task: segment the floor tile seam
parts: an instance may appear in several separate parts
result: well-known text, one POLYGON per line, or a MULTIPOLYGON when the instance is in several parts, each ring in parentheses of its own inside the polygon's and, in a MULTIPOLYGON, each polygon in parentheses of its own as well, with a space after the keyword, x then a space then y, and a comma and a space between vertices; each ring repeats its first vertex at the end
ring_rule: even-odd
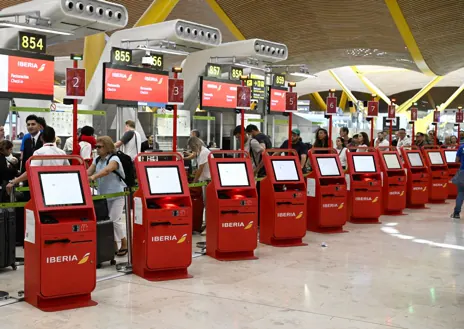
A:
MULTIPOLYGON (((390 328, 405 329, 408 329, 404 327, 388 325, 376 322, 367 321, 360 319, 352 318, 348 318, 340 316, 309 311, 298 309, 278 306, 243 300, 228 297, 224 297, 195 292, 157 286, 156 288, 171 291, 188 294, 219 299, 250 304, 255 305, 268 307, 285 311, 292 311, 323 316, 330 318, 334 318, 351 321, 355 321, 365 323, 383 326, 390 328)), ((131 282, 120 280, 116 277, 114 280, 124 283, 128 283, 135 284, 147 287, 154 287, 148 283, 140 282, 131 282)))

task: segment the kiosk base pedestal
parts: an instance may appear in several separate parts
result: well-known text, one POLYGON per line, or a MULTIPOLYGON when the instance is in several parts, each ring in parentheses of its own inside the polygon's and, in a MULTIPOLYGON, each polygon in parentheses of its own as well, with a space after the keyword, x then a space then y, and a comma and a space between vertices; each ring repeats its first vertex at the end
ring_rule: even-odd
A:
POLYGON ((428 203, 435 204, 447 204, 449 203, 445 201, 447 200, 429 200, 428 203))
POLYGON ((152 282, 161 281, 177 280, 184 279, 188 279, 193 278, 193 276, 189 274, 187 269, 183 269, 163 270, 156 271, 152 271, 145 269, 141 276, 143 278, 148 281, 154 281, 152 282))
POLYGON ((377 218, 352 218, 348 221, 354 224, 381 224, 381 221, 377 218))
POLYGON ((431 209, 424 204, 413 204, 411 205, 407 205, 407 208, 414 209, 431 209))
POLYGON ((32 299, 25 297, 25 301, 34 306, 42 311, 47 312, 53 312, 74 309, 78 308, 89 307, 98 305, 99 304, 91 299, 91 294, 86 294, 82 295, 72 296, 68 297, 52 298, 49 299, 38 296, 32 299))
POLYGON ((305 246, 309 245, 307 243, 303 243, 302 238, 293 238, 295 239, 290 238, 286 239, 277 239, 271 238, 270 241, 259 241, 264 244, 269 245, 276 247, 292 247, 305 246))
POLYGON ((220 261, 232 261, 251 260, 255 260, 259 258, 255 256, 253 251, 235 252, 221 252, 216 250, 216 251, 208 253, 207 251, 207 255, 220 261))
POLYGON ((385 210, 384 213, 384 215, 393 216, 404 216, 409 215, 404 213, 403 214, 403 210, 394 211, 390 210, 385 210))
POLYGON ((308 229, 308 230, 312 232, 324 234, 333 234, 348 233, 349 231, 343 229, 343 227, 312 227, 308 229))

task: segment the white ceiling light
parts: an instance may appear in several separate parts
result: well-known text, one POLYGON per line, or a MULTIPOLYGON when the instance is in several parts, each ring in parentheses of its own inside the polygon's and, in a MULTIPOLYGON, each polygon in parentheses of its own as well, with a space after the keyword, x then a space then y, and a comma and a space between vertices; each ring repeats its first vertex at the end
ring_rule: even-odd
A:
POLYGON ((73 35, 74 33, 70 31, 59 30, 48 27, 37 25, 33 25, 21 23, 6 21, 0 21, 0 26, 16 28, 24 30, 39 31, 37 32, 50 33, 60 35, 73 35))
POLYGON ((314 78, 318 77, 316 75, 312 75, 308 73, 298 72, 291 72, 290 75, 299 77, 310 78, 314 78))
POLYGON ((142 50, 146 51, 153 52, 168 54, 176 55, 181 56, 187 56, 191 53, 184 51, 175 49, 159 48, 153 48, 139 45, 137 48, 138 50, 142 50))

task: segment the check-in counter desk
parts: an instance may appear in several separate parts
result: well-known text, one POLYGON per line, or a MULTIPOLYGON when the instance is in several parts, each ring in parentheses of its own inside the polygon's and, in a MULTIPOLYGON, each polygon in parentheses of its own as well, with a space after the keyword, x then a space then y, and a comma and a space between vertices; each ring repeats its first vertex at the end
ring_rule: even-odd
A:
POLYGON ((263 159, 264 165, 267 175, 261 182, 260 195, 260 219, 259 238, 261 243, 279 247, 301 246, 308 245, 302 242, 302 238, 306 235, 306 217, 307 213, 306 208, 305 183, 298 155, 294 150, 268 149, 263 154, 263 159), (286 154, 274 156, 268 153, 281 152, 286 154))
POLYGON ((254 251, 257 247, 258 231, 257 225, 258 221, 258 199, 251 160, 247 152, 239 151, 212 151, 209 157, 209 167, 211 175, 211 180, 206 189, 206 220, 207 224, 206 239, 206 251, 209 256, 222 261, 258 259, 254 255, 254 251), (214 157, 221 154, 228 156, 240 156, 234 158, 228 157, 220 158, 214 157))
POLYGON ((407 179, 406 172, 397 151, 395 147, 389 147, 388 150, 378 148, 380 164, 381 166, 383 182, 383 213, 387 215, 401 215, 406 207, 406 201, 407 179))
POLYGON ((429 176, 429 180, 428 195, 430 203, 444 203, 448 197, 448 186, 449 178, 448 167, 444 155, 438 146, 431 146, 425 146, 422 150, 425 162, 428 169, 429 176))
POLYGON ((139 188, 135 193, 133 199, 133 215, 134 220, 133 231, 133 249, 132 257, 133 273, 149 281, 156 281, 191 278, 187 271, 192 261, 192 206, 186 173, 182 156, 180 153, 162 152, 158 153, 144 153, 137 156, 135 164, 139 184, 139 188), (157 161, 159 157, 163 157, 164 161, 157 161))
POLYGON ((309 160, 312 166, 312 170, 307 177, 307 230, 320 233, 339 233, 344 232, 343 227, 346 223, 348 219, 348 194, 344 171, 343 171, 338 154, 334 149, 326 149, 324 152, 313 149, 308 152, 309 160))
POLYGON ((367 147, 362 148, 355 148, 354 150, 347 152, 347 170, 345 176, 349 187, 348 197, 350 222, 362 224, 367 223, 378 223, 383 210, 382 203, 382 187, 381 170, 377 152, 375 148, 367 147))
POLYGON ((429 175, 428 169, 423 159, 422 152, 416 147, 402 147, 401 152, 404 163, 403 163, 407 173, 407 208, 424 208, 426 203, 428 202, 428 189, 430 176, 429 175))
POLYGON ((98 304, 91 299, 91 293, 96 287, 96 221, 93 203, 88 183, 88 179, 82 158, 75 156, 32 156, 26 165, 31 196, 25 207, 25 234, 24 255, 25 259, 24 270, 24 287, 25 301, 43 311, 58 311, 82 307, 93 306, 98 304), (31 160, 72 159, 76 165, 64 166, 29 166, 31 160))

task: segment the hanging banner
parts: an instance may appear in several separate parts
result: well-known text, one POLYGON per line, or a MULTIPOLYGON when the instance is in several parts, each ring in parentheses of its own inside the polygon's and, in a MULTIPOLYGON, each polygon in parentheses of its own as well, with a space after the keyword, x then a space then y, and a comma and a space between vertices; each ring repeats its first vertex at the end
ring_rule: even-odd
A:
POLYGON ((411 120, 409 121, 417 121, 418 109, 416 108, 411 108, 411 120))
POLYGON ((463 116, 464 112, 460 111, 457 111, 456 114, 456 120, 455 118, 456 123, 463 123, 464 119, 463 121, 464 115, 463 116))
POLYGON ((337 98, 335 97, 330 97, 330 96, 326 98, 326 103, 327 107, 326 114, 330 115, 338 113, 337 112, 337 98))
POLYGON ((66 98, 81 98, 85 97, 86 86, 85 85, 85 78, 86 70, 77 68, 66 68, 66 98))
POLYGON ((237 109, 250 109, 251 103, 251 88, 250 88, 246 86, 237 86, 237 109))
POLYGON ((434 111, 433 118, 433 122, 436 123, 440 122, 440 111, 434 111))
POLYGON ((179 105, 184 104, 184 80, 182 79, 169 79, 168 82, 168 104, 177 104, 179 105))
POLYGON ((395 106, 393 105, 389 105, 388 108, 388 119, 395 119, 396 117, 396 113, 395 106))
POLYGON ((379 106, 379 102, 375 101, 368 101, 368 108, 367 117, 376 117, 378 116, 379 106))
POLYGON ((287 92, 286 95, 286 111, 291 112, 297 111, 298 109, 297 105, 298 101, 298 98, 297 93, 293 92, 287 92))

